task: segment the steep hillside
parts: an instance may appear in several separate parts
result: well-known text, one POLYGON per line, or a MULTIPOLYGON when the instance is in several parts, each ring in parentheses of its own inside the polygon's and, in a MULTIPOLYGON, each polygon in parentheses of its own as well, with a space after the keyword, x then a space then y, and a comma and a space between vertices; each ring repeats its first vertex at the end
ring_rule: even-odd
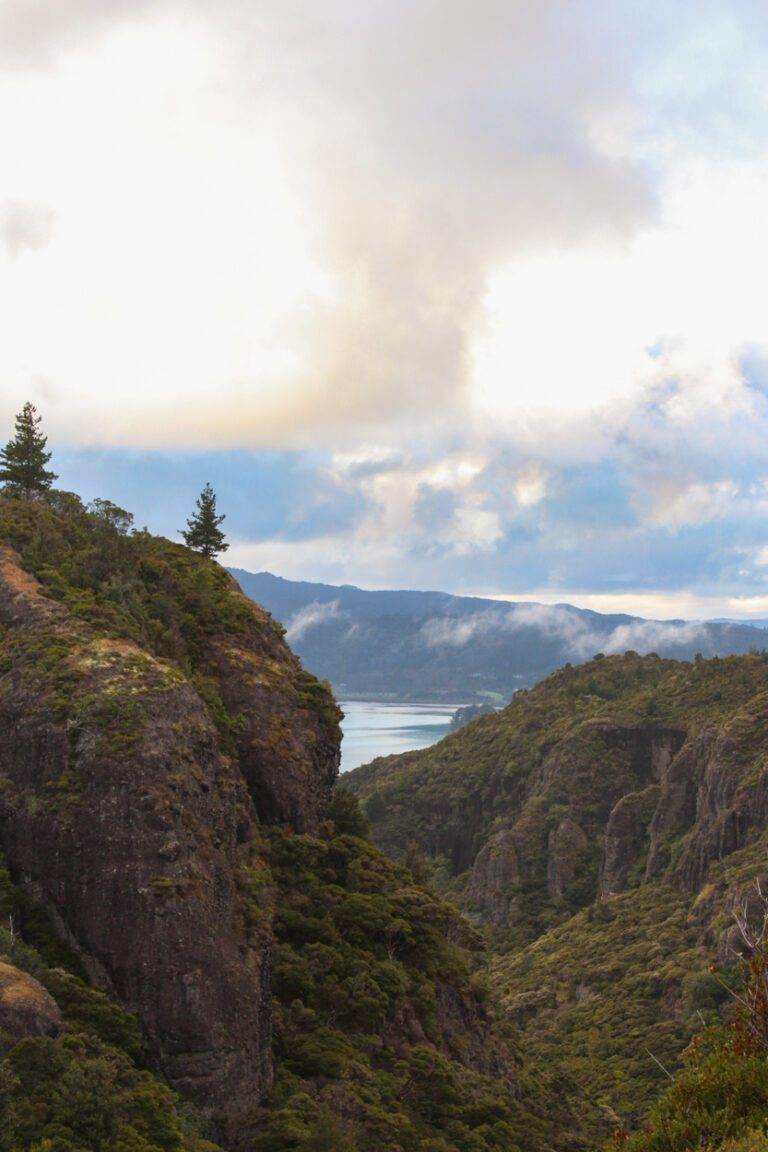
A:
POLYGON ((303 671, 271 618, 247 600, 220 566, 146 532, 130 533, 123 513, 103 503, 87 512, 74 496, 53 493, 48 503, 0 499, 0 837, 8 864, 0 958, 29 998, 31 1029, 2 1014, 3 968, 0 972, 0 1088, 17 1118, 6 1147, 126 1152, 198 1147, 176 1115, 167 1083, 193 1107, 194 1124, 228 1147, 273 1152, 384 1152, 396 1146, 406 1152, 509 1152, 573 1146, 567 1099, 516 1055, 514 1034, 500 1035, 476 977, 478 941, 458 915, 367 842, 356 804, 343 794, 331 800, 339 753, 338 710, 327 688, 303 671), (76 1117, 99 1105, 101 1118, 90 1131, 76 1117), (23 982, 24 971, 48 989, 48 997, 23 982), (93 1103, 82 1104, 82 1083, 91 1078, 93 1103), (169 1118, 165 1136, 155 1122, 163 1109, 169 1118), (147 1101, 143 1121, 133 1091, 147 1101))
POLYGON ((432 865, 435 883, 487 930, 497 949, 491 977, 531 1051, 548 1059, 556 1053, 587 1088, 595 1138, 618 1122, 630 1127, 640 1119, 665 1075, 656 1060, 671 1067, 704 1014, 716 1012, 723 990, 707 971, 712 959, 728 960, 732 904, 756 876, 764 874, 768 838, 768 660, 758 655, 688 664, 629 654, 561 670, 496 715, 484 717, 427 751, 379 760, 350 774, 350 786, 360 795, 380 846, 413 860, 423 853, 432 865))
POLYGON ((340 698, 458 702, 506 702, 517 688, 529 686, 569 661, 583 661, 598 652, 617 653, 632 649, 683 659, 748 652, 766 646, 766 634, 760 629, 731 622, 707 623, 645 620, 625 615, 606 615, 569 606, 515 603, 421 591, 367 591, 353 587, 288 581, 266 573, 255 574, 232 569, 241 587, 287 627, 289 641, 310 669, 329 680, 340 698))
POLYGON ((148 1054, 175 1088, 203 1107, 243 1115, 271 1083, 267 941, 243 916, 239 892, 247 878, 249 845, 260 816, 290 821, 298 830, 315 827, 335 776, 339 756, 335 706, 319 685, 305 677, 270 618, 246 601, 217 566, 200 564, 184 550, 141 536, 130 538, 111 532, 110 525, 7 500, 0 512, 0 624, 4 628, 0 713, 0 815, 3 843, 14 875, 37 888, 76 950, 86 971, 139 1014, 148 1054))

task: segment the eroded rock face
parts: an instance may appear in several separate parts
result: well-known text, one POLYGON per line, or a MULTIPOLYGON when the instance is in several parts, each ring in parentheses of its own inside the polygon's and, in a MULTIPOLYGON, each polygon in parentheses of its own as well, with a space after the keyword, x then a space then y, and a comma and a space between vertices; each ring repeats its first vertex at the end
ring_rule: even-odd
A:
POLYGON ((478 855, 471 872, 465 902, 466 915, 473 921, 500 928, 507 924, 516 914, 519 901, 518 890, 520 883, 520 874, 513 832, 504 829, 490 838, 478 855))
POLYGON ((502 929, 531 914, 524 892, 539 890, 551 902, 576 908, 592 901, 598 892, 618 891, 628 883, 629 876, 648 852, 648 828, 660 795, 660 781, 667 778, 686 734, 676 729, 621 726, 597 721, 584 723, 550 749, 529 779, 527 794, 512 813, 509 826, 493 834, 478 853, 471 867, 464 906, 477 921, 502 929))
POLYGON ((0 625, 9 631, 10 664, 0 683, 0 831, 13 876, 43 900, 96 983, 112 990, 140 1019, 148 1057, 178 1091, 203 1108, 230 1120, 253 1109, 271 1082, 268 930, 253 927, 242 906, 252 841, 259 819, 257 805, 269 794, 269 811, 300 829, 313 826, 338 764, 338 737, 301 703, 290 679, 299 669, 272 627, 270 664, 261 666, 264 679, 273 683, 285 664, 285 690, 276 701, 252 691, 260 654, 246 648, 223 655, 222 696, 237 703, 244 720, 235 756, 223 752, 221 737, 194 686, 175 668, 126 641, 104 638, 46 597, 5 548, 0 556, 0 625), (248 751, 279 719, 282 731, 296 729, 297 752, 284 784, 276 767, 260 791, 259 760, 248 751))
POLYGON ((580 867, 587 862, 589 850, 589 842, 584 830, 573 820, 567 817, 551 830, 548 837, 547 868, 547 887, 549 896, 557 900, 562 899, 566 891, 573 885, 580 867))
MULTIPOLYGON (((569 709, 561 698, 552 732, 539 733, 533 705, 530 720, 504 738, 504 713, 490 719, 469 748, 472 731, 445 740, 442 763, 436 764, 438 748, 369 766, 352 775, 363 795, 374 784, 386 798, 383 842, 397 851, 389 812, 405 813, 409 837, 421 842, 427 851, 450 860, 456 875, 469 872, 459 898, 471 919, 502 931, 521 925, 528 936, 542 930, 554 915, 565 914, 645 883, 662 880, 687 895, 696 896, 710 876, 712 865, 745 847, 768 827, 768 695, 765 666, 758 658, 747 669, 735 666, 741 693, 722 709, 724 668, 686 665, 694 708, 686 728, 686 706, 681 704, 679 725, 655 723, 644 715, 636 724, 597 717, 567 721, 569 709), (702 705, 697 680, 710 677, 716 723, 702 705), (404 761, 413 774, 411 809, 399 797, 404 761), (484 775, 471 776, 472 752, 483 754, 487 768, 484 775), (421 760, 430 766, 422 781, 417 774, 421 760), (442 770, 448 783, 443 791, 436 783, 442 770), (523 754, 515 760, 513 739, 523 754), (520 732, 536 734, 521 740, 520 732), (462 792, 465 779, 474 782, 462 792), (440 813, 430 823, 429 812, 440 813)), ((525 717, 525 698, 511 705, 509 711, 525 717)), ((530 695, 533 702, 548 689, 544 683, 530 695)), ((649 657, 643 668, 653 671, 654 663, 649 657)))
POLYGON ((630 793, 619 800, 611 812, 605 832, 600 887, 601 896, 609 896, 623 891, 639 878, 635 873, 644 867, 649 847, 649 826, 658 808, 661 789, 658 784, 652 784, 641 791, 630 793))
POLYGON ((60 1011, 54 999, 40 983, 28 974, 9 964, 0 961, 0 1034, 16 1042, 26 1037, 59 1035, 63 1025, 60 1011))
POLYGON ((340 756, 338 721, 340 713, 328 689, 302 670, 299 661, 287 647, 272 619, 243 595, 232 580, 233 594, 262 622, 262 629, 245 644, 242 637, 219 636, 213 639, 205 655, 206 669, 215 679, 227 711, 242 718, 242 728, 236 735, 238 765, 247 783, 260 820, 269 824, 285 824, 305 833, 316 830, 339 770, 340 756))

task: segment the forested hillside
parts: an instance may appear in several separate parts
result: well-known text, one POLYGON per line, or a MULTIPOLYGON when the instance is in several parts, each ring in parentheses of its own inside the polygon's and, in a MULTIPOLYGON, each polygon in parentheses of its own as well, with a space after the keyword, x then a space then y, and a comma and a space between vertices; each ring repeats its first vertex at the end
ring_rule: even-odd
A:
POLYGON ((271 574, 230 569, 244 591, 285 625, 289 642, 311 671, 329 680, 339 697, 375 700, 507 703, 515 690, 532 685, 567 662, 585 661, 597 653, 621 653, 630 648, 680 659, 751 652, 767 645, 764 630, 731 622, 654 621, 626 615, 602 614, 565 604, 507 603, 489 599, 418 591, 369 591, 354 587, 284 580, 271 574))
POLYGON ((375 761, 349 775, 372 823, 375 841, 398 857, 420 861, 439 890, 456 901, 494 945, 491 980, 531 1054, 561 1061, 585 1088, 594 1140, 616 1127, 632 1128, 640 1122, 693 1034, 718 1017, 728 994, 709 965, 732 961, 733 908, 766 870, 768 834, 768 660, 760 655, 683 663, 630 653, 559 671, 498 714, 481 718, 429 750, 375 761))

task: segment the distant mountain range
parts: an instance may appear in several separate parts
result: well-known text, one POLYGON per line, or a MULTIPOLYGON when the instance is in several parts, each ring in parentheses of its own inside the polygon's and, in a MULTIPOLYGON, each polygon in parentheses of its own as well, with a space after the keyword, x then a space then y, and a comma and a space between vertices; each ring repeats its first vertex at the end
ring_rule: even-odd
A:
POLYGON ((339 698, 456 703, 507 701, 518 687, 528 687, 565 663, 579 663, 600 652, 608 654, 631 650, 689 660, 698 652, 705 656, 740 654, 768 646, 759 628, 736 622, 653 621, 622 614, 602 614, 565 604, 510 603, 432 591, 366 591, 353 586, 290 581, 266 572, 254 573, 232 568, 231 572, 246 594, 262 605, 287 628, 287 639, 309 670, 330 681, 339 698))

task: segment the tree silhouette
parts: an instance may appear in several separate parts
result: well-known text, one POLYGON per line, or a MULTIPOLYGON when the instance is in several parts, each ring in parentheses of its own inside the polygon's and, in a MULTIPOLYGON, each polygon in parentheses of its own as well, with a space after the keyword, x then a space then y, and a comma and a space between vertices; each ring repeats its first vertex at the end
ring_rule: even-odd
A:
POLYGON ((15 435, 0 452, 0 481, 11 494, 17 494, 26 499, 32 499, 47 491, 58 476, 45 468, 53 454, 46 451, 47 438, 38 430, 42 420, 32 402, 27 402, 15 419, 15 435))
POLYGON ((207 482, 196 502, 196 510, 187 522, 187 530, 180 530, 188 547, 201 553, 209 559, 228 549, 224 534, 220 531, 219 526, 225 519, 225 515, 216 515, 216 497, 211 485, 207 482))

